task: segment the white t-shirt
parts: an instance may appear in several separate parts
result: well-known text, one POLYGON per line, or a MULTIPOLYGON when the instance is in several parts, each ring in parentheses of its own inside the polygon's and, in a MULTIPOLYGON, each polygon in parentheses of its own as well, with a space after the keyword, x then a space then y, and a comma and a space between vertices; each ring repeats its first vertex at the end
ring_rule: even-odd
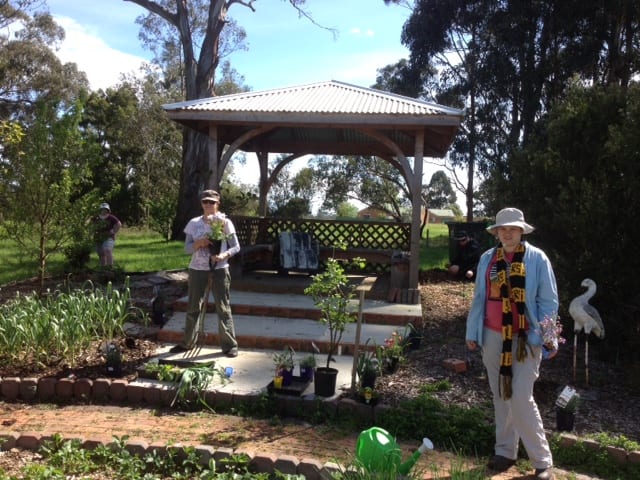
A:
MULTIPOLYGON (((193 218, 189 221, 184 230, 185 234, 190 235, 195 240, 208 237, 209 233, 211 232, 211 228, 209 224, 205 222, 203 216, 193 218)), ((189 268, 197 270, 209 270, 209 261, 210 255, 207 249, 196 249, 192 255, 189 268)), ((232 222, 221 212, 213 216, 215 220, 223 222, 223 231, 226 237, 228 238, 235 234, 235 228, 232 222)), ((216 268, 224 268, 228 266, 228 262, 225 258, 225 260, 217 262, 216 268)), ((220 253, 227 251, 228 247, 227 240, 222 240, 220 253)))

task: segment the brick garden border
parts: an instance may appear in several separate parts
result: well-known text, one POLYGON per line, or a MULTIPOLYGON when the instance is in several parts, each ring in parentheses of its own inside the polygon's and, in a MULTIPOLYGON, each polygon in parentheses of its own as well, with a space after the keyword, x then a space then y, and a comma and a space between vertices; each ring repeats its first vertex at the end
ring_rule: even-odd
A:
MULTIPOLYGON (((145 404, 150 407, 170 407, 177 388, 165 384, 147 383, 118 379, 102 378, 94 380, 86 378, 68 378, 58 379, 53 377, 33 378, 6 377, 0 381, 0 395, 5 401, 46 402, 68 403, 72 400, 122 404, 145 404)), ((205 466, 213 458, 216 462, 234 455, 245 454, 250 458, 249 467, 253 472, 273 474, 277 470, 283 473, 303 475, 307 480, 322 480, 330 477, 331 473, 342 470, 341 466, 332 462, 322 463, 313 459, 298 459, 292 456, 256 453, 247 449, 214 448, 208 445, 199 445, 194 448, 205 466)), ((383 404, 367 405, 350 398, 337 398, 321 402, 322 407, 329 413, 339 416, 345 415, 356 416, 374 423, 377 415, 391 408, 383 404)), ((0 430, 0 439, 4 440, 0 449, 20 448, 37 451, 44 442, 51 440, 52 436, 30 432, 18 433, 0 430)), ((237 395, 226 392, 206 391, 204 400, 213 407, 227 408, 237 404, 249 405, 260 401, 260 395, 237 395)), ((317 404, 317 400, 311 400, 298 397, 278 396, 277 408, 280 415, 294 415, 309 404, 317 404)), ((142 455, 156 451, 179 450, 185 448, 179 444, 173 445, 149 444, 142 441, 128 441, 125 448, 132 453, 142 455)), ((618 447, 606 447, 607 453, 619 463, 640 465, 640 451, 628 452, 618 447)), ((560 445, 570 447, 580 441, 595 452, 603 450, 598 442, 588 439, 580 439, 577 435, 562 433, 560 445)), ((99 439, 79 439, 83 448, 91 449, 101 444, 110 445, 99 439)))

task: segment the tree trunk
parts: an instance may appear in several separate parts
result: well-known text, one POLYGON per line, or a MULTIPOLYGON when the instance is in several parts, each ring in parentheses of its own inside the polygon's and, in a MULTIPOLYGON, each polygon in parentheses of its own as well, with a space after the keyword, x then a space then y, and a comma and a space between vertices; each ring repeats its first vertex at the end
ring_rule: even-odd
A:
MULTIPOLYGON (((198 59, 195 56, 193 33, 189 17, 188 2, 184 0, 175 1, 175 11, 170 11, 159 2, 148 0, 125 0, 132 2, 161 17, 177 29, 183 53, 186 94, 186 101, 214 96, 215 71, 219 61, 219 36, 225 24, 228 6, 226 0, 210 0, 206 32, 198 59)), ((172 238, 178 239, 183 237, 183 228, 190 219, 200 213, 198 194, 204 188, 217 188, 223 172, 210 172, 209 165, 207 137, 185 127, 183 135, 183 148, 180 190, 176 215, 172 230, 172 238)))
POLYGON ((184 239, 183 230, 190 219, 201 213, 199 198, 199 192, 207 188, 218 189, 218 185, 209 183, 210 175, 208 159, 207 137, 193 130, 185 128, 183 135, 183 157, 180 188, 177 211, 172 230, 172 239, 184 239))

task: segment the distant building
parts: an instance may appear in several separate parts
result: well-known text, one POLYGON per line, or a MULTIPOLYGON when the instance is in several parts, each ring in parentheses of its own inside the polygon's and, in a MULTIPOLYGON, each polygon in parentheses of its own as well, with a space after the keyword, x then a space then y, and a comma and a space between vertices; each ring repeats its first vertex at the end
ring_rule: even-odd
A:
MULTIPOLYGON (((454 212, 450 209, 428 209, 428 223, 434 224, 439 224, 455 220, 455 216, 454 212)), ((424 210, 423 212, 423 220, 424 218, 424 210)))
POLYGON ((370 220, 387 220, 390 218, 388 214, 381 210, 371 207, 367 207, 357 212, 357 216, 359 219, 370 220))

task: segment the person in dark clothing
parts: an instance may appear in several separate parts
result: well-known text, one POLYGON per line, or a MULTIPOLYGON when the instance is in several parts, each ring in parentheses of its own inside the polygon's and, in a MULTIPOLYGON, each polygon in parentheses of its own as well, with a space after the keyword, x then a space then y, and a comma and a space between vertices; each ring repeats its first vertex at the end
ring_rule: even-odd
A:
POLYGON ((466 231, 462 230, 454 233, 454 239, 457 243, 457 248, 455 257, 449 267, 449 273, 453 276, 462 279, 474 280, 479 259, 482 252, 481 247, 477 241, 468 235, 466 231))
POLYGON ((111 213, 110 207, 108 203, 102 203, 99 208, 100 212, 92 221, 93 234, 93 238, 99 258, 100 265, 103 267, 113 267, 113 253, 116 235, 120 229, 122 225, 119 219, 111 213))

